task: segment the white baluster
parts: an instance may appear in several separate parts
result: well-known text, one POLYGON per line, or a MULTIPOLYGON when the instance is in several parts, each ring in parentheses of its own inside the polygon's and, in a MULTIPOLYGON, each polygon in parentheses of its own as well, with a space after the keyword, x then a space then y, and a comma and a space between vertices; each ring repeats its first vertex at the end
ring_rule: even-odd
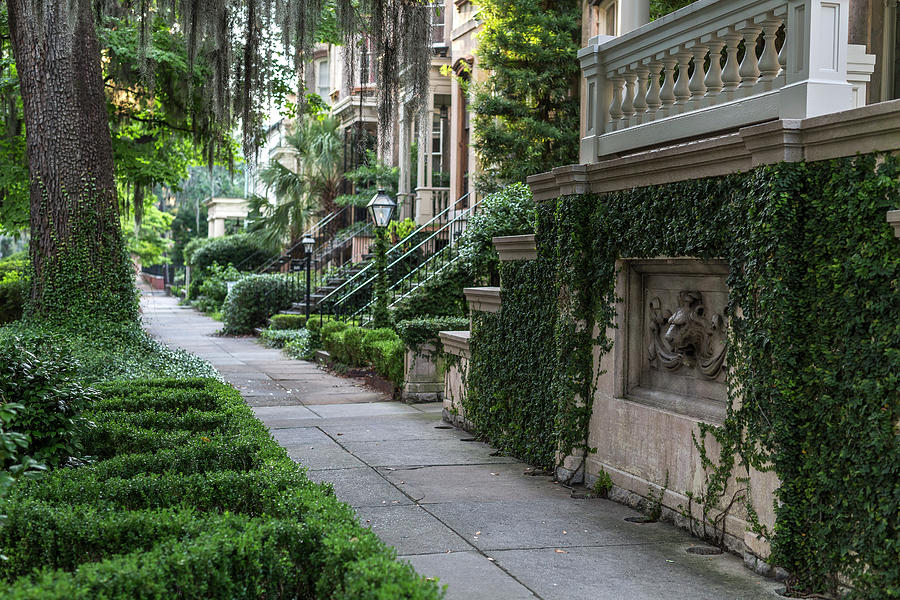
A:
POLYGON ((760 74, 758 58, 756 52, 757 40, 762 30, 761 26, 751 23, 746 23, 744 27, 739 30, 743 37, 745 46, 745 51, 743 60, 740 67, 741 82, 739 88, 744 91, 744 95, 749 95, 759 79, 760 74))
POLYGON ((709 47, 699 42, 690 48, 693 59, 693 72, 689 81, 690 101, 695 108, 701 107, 706 90, 705 78, 706 76, 704 64, 709 47))
POLYGON ((648 121, 656 118, 662 104, 661 97, 661 86, 660 82, 663 65, 661 62, 651 62, 648 66, 650 74, 649 81, 649 88, 647 92, 646 102, 648 111, 646 116, 648 121))
POLYGON ((662 59, 664 74, 664 81, 660 93, 661 107, 659 112, 661 117, 667 116, 672 110, 676 99, 675 92, 675 66, 678 60, 674 57, 668 56, 662 59))
POLYGON ((716 97, 720 95, 723 89, 724 85, 722 77, 722 68, 721 55, 725 42, 717 38, 715 38, 707 42, 709 49, 710 65, 705 79, 707 104, 712 105, 719 101, 716 97))
POLYGON ((738 87, 741 82, 740 67, 738 59, 739 44, 743 37, 732 28, 730 28, 727 34, 723 36, 726 46, 726 63, 723 72, 723 90, 727 95, 729 100, 733 98, 738 87))
POLYGON ((777 33, 783 22, 783 18, 777 17, 772 13, 768 13, 766 20, 762 21, 762 25, 764 40, 764 48, 759 62, 760 80, 770 84, 767 88, 771 89, 771 83, 775 79, 781 70, 781 66, 776 45, 776 41, 777 33))
POLYGON ((623 74, 625 81, 625 96, 622 107, 624 120, 623 125, 627 127, 633 124, 632 119, 635 113, 635 109, 634 105, 635 99, 635 84, 637 76, 633 71, 627 71, 623 74))
POLYGON ((608 77, 612 87, 612 100, 609 111, 610 119, 610 131, 614 131, 621 128, 621 120, 623 116, 622 106, 623 102, 623 95, 624 78, 620 75, 616 74, 612 74, 608 77))
POLYGON ((674 93, 676 97, 675 105, 679 107, 678 112, 682 112, 689 99, 691 98, 691 93, 689 83, 689 77, 690 61, 693 53, 683 48, 676 54, 678 66, 678 78, 675 86, 674 93))
POLYGON ((635 70, 638 86, 636 92, 634 103, 635 117, 635 122, 638 123, 644 122, 644 117, 648 107, 647 100, 649 68, 645 66, 638 66, 635 70))

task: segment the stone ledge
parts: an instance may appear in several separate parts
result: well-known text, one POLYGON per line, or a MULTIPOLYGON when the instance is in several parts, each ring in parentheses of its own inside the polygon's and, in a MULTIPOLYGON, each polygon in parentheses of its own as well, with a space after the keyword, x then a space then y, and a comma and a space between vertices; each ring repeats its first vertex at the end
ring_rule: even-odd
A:
POLYGON ((444 348, 444 351, 448 354, 468 359, 470 357, 469 340, 471 335, 471 331, 440 331, 439 336, 444 348))
POLYGON ((500 260, 505 262, 509 261, 532 260, 537 258, 537 250, 534 234, 498 237, 494 237, 492 241, 499 254, 500 260))
POLYGON ((900 237, 900 210, 893 210, 887 212, 887 222, 893 226, 896 237, 900 237))
POLYGON ((471 311, 490 312, 499 312, 501 304, 500 287, 474 287, 472 288, 465 288, 463 291, 466 297, 468 305, 471 311))
POLYGON ((817 161, 879 151, 900 151, 900 100, 894 100, 801 120, 777 120, 724 132, 715 136, 659 147, 644 149, 625 155, 602 157, 596 163, 564 166, 527 178, 536 201, 552 200, 569 194, 602 193, 747 171, 757 166, 780 162, 817 161))

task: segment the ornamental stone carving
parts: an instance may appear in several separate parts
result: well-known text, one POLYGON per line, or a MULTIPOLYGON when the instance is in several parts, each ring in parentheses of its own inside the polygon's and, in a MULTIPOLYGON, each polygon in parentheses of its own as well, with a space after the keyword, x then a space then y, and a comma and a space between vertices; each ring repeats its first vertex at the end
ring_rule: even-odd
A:
POLYGON ((725 320, 722 315, 711 311, 705 306, 702 292, 694 290, 683 290, 678 293, 678 305, 672 309, 663 306, 659 297, 651 298, 649 305, 650 344, 648 350, 650 364, 654 368, 669 372, 676 372, 682 369, 691 369, 706 379, 714 379, 721 373, 726 353, 725 320))

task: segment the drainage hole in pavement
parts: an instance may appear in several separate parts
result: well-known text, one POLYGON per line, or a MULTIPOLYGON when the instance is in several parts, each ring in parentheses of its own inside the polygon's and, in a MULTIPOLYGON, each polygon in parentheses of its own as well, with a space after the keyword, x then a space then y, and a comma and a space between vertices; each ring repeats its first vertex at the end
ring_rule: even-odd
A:
POLYGON ((470 438, 461 438, 460 441, 465 442, 472 442, 477 441, 477 438, 472 437, 470 438))
POLYGON ((695 546, 687 548, 686 552, 693 554, 705 556, 718 555, 723 553, 722 549, 716 547, 704 546, 695 546))
POLYGON ((447 425, 439 425, 434 427, 436 429, 451 429, 454 427, 447 425))
POLYGON ((626 517, 624 520, 631 523, 641 524, 655 522, 647 516, 633 516, 631 517, 626 517))

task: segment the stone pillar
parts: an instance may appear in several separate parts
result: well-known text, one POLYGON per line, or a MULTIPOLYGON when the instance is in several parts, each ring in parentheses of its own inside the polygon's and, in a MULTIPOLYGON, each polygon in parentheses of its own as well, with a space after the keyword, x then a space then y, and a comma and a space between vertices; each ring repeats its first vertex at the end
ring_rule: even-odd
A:
POLYGON ((619 24, 618 29, 619 35, 623 35, 640 27, 650 22, 649 10, 650 0, 620 0, 618 7, 619 19, 619 24))
POLYGON ((210 218, 208 222, 209 225, 208 230, 208 237, 210 238, 225 237, 225 218, 210 218))

